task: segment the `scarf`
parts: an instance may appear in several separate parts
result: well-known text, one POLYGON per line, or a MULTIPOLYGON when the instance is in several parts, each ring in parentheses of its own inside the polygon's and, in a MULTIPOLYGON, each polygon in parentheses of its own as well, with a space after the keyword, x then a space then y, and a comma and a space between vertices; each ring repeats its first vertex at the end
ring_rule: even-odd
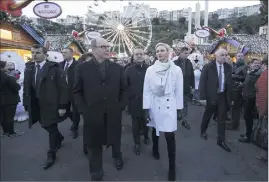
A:
POLYGON ((169 60, 168 62, 164 63, 163 63, 158 60, 154 63, 153 68, 155 76, 154 74, 153 84, 154 86, 154 93, 158 96, 164 96, 164 95, 172 93, 172 69, 174 65, 173 61, 169 60))

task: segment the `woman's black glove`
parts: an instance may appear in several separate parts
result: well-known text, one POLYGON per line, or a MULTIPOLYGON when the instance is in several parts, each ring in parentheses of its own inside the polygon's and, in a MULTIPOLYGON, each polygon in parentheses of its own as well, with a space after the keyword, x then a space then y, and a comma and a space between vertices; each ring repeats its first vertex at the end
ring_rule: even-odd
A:
POLYGON ((146 123, 149 123, 151 121, 150 116, 148 108, 146 111, 145 109, 145 119, 146 123))
POLYGON ((28 106, 25 105, 24 108, 25 111, 28 112, 28 106))

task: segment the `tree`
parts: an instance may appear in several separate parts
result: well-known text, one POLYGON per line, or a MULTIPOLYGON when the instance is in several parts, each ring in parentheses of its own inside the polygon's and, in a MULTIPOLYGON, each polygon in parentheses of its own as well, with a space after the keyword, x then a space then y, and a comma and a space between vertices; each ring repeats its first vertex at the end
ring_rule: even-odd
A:
POLYGON ((160 19, 158 18, 153 18, 152 20, 152 24, 155 25, 160 25, 160 19))
POLYGON ((166 24, 168 21, 166 19, 162 18, 160 18, 160 24, 166 24))
POLYGON ((219 18, 218 14, 216 13, 215 12, 212 16, 212 20, 218 20, 219 18))
POLYGON ((174 22, 170 20, 168 22, 169 27, 170 26, 174 26, 174 22))
POLYGON ((260 8, 261 16, 262 16, 261 23, 260 25, 262 26, 268 24, 268 0, 260 0, 260 1, 262 5, 260 8))
POLYGON ((184 17, 180 17, 178 20, 179 24, 185 24, 186 22, 186 18, 184 17))

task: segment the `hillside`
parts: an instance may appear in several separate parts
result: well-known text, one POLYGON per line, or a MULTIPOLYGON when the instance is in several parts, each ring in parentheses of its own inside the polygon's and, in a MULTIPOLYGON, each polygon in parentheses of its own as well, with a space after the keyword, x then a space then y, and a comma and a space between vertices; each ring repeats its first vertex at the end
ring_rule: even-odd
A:
MULTIPOLYGON (((160 41, 167 43, 171 45, 172 44, 172 40, 177 39, 184 39, 185 33, 186 35, 188 23, 185 18, 181 18, 177 21, 167 21, 162 19, 156 18, 152 20, 153 39, 152 37, 152 40, 153 44, 151 48, 153 48, 156 43, 160 41)), ((225 19, 219 20, 216 14, 211 21, 210 19, 208 23, 210 27, 216 30, 226 27, 226 25, 230 24, 232 28, 232 33, 239 34, 256 34, 258 33, 261 22, 262 19, 260 15, 256 15, 245 17, 247 16, 236 18, 225 19)), ((192 29, 192 34, 194 31, 194 22, 193 20, 192 29)), ((201 23, 205 22, 201 19, 201 23)))

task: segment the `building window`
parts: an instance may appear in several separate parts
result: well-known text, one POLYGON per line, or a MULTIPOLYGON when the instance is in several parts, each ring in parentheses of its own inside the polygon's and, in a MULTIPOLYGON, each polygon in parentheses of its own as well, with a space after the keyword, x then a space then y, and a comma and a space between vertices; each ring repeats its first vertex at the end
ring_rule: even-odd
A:
POLYGON ((1 39, 12 40, 13 39, 12 34, 12 32, 8 30, 2 29, 0 29, 0 37, 1 39))

